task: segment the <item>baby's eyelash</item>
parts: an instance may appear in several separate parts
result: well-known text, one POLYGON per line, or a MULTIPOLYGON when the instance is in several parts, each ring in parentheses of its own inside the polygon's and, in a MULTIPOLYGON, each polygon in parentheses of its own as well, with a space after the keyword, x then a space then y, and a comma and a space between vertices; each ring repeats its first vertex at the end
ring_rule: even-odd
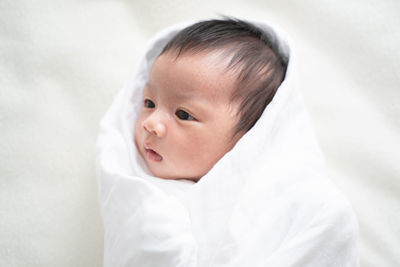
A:
POLYGON ((145 99, 144 102, 144 107, 149 108, 154 108, 155 106, 154 102, 149 99, 145 99))

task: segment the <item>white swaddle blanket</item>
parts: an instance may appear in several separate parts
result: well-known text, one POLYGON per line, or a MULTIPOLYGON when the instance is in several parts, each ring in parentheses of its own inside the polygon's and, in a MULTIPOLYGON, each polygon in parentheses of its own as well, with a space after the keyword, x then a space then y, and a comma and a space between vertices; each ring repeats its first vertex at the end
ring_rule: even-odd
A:
POLYGON ((350 205, 345 197, 325 176, 322 158, 300 96, 297 92, 295 74, 295 59, 288 43, 279 33, 264 23, 252 22, 265 31, 278 46, 279 52, 288 62, 286 78, 254 127, 241 138, 233 149, 229 152, 203 177, 196 183, 186 180, 164 180, 152 176, 136 148, 134 142, 134 126, 142 104, 142 92, 152 64, 168 40, 187 24, 176 25, 158 34, 149 44, 146 52, 132 78, 116 97, 111 107, 102 120, 97 143, 97 171, 100 187, 100 200, 105 231, 104 244, 104 266, 136 266, 140 267, 161 266, 203 267, 208 266, 272 266, 276 267, 293 266, 358 266, 357 222, 350 205))

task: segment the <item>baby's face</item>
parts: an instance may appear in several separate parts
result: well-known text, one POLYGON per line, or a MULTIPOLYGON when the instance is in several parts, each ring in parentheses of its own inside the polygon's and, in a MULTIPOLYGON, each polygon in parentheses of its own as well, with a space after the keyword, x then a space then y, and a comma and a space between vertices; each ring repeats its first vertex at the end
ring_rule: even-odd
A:
POLYGON ((221 57, 216 55, 206 55, 202 53, 194 55, 182 55, 175 60, 175 54, 167 53, 159 57, 155 62, 151 71, 150 76, 143 93, 143 105, 135 129, 135 141, 140 154, 145 160, 152 174, 160 178, 173 179, 188 179, 196 181, 206 174, 221 157, 231 149, 242 135, 238 134, 233 138, 234 128, 238 120, 236 114, 238 106, 230 102, 230 96, 235 85, 235 76, 224 71, 225 66, 221 61, 221 57))

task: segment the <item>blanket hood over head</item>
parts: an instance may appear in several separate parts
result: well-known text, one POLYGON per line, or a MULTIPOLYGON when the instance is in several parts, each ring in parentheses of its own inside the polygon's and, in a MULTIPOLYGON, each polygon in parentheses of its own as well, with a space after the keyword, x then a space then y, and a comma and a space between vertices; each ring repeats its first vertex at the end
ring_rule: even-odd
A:
POLYGON ((322 156, 320 152, 300 96, 296 87, 294 55, 290 45, 280 33, 265 23, 252 22, 265 31, 278 46, 279 52, 288 63, 286 76, 273 99, 253 128, 242 137, 231 151, 226 154, 209 172, 196 183, 186 180, 166 180, 151 176, 134 143, 134 126, 142 104, 142 92, 152 65, 166 43, 180 30, 191 23, 180 24, 169 28, 157 35, 149 44, 145 53, 131 79, 117 95, 112 105, 102 120, 96 148, 99 195, 105 231, 104 242, 104 266, 180 266, 185 267, 226 266, 272 266, 276 267, 293 266, 358 266, 357 223, 351 207, 345 197, 325 176, 322 156))

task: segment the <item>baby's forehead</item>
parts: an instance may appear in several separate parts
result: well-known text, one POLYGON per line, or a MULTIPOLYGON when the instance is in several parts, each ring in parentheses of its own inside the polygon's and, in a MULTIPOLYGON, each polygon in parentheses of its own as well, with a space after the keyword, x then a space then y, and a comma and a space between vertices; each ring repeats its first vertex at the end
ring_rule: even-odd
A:
POLYGON ((177 86, 176 93, 185 95, 186 94, 196 93, 206 95, 216 96, 221 94, 226 95, 231 95, 236 86, 237 75, 235 72, 228 69, 229 61, 222 51, 203 51, 195 53, 191 52, 186 52, 179 55, 173 52, 168 52, 159 56, 154 65, 150 78, 149 83, 163 83, 163 86, 177 86))

